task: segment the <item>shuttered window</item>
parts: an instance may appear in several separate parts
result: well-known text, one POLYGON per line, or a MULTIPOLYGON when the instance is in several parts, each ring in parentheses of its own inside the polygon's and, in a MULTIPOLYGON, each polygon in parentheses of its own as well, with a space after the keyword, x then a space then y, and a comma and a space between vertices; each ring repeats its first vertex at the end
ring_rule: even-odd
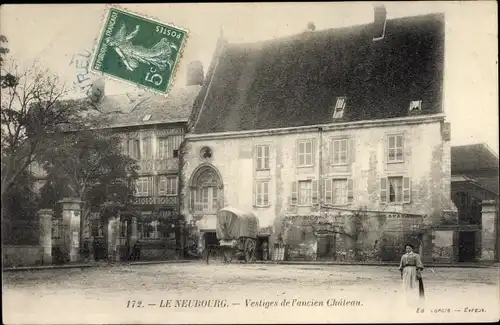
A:
POLYGON ((269 165, 270 148, 269 145, 257 145, 255 149, 256 157, 256 169, 259 170, 266 170, 270 168, 269 165))
POLYGON ((411 203, 411 182, 409 177, 397 176, 392 176, 394 177, 381 178, 380 183, 380 200, 382 204, 389 203, 411 203))
POLYGON ((351 204, 354 200, 353 182, 352 179, 325 179, 325 203, 335 205, 342 205, 351 204))
POLYGON ((387 158, 388 162, 402 162, 403 160, 403 135, 392 135, 388 136, 388 156, 387 158))
POLYGON ((269 181, 265 180, 267 181, 256 181, 255 184, 255 200, 254 205, 258 207, 265 207, 269 206, 269 181))

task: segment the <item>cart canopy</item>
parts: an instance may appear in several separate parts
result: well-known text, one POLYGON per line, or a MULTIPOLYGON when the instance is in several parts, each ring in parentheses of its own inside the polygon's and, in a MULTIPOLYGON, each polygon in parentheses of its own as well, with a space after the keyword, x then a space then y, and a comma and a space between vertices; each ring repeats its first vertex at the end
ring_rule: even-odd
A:
POLYGON ((217 216, 216 230, 217 238, 220 240, 233 240, 243 237, 257 238, 259 226, 259 219, 251 212, 243 212, 237 209, 230 207, 226 207, 218 211, 217 216))

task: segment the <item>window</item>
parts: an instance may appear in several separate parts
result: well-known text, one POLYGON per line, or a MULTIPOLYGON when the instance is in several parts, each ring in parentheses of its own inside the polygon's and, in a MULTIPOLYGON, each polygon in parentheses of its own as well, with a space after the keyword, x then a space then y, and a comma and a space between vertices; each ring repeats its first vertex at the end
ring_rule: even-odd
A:
POLYGON ((297 166, 311 166, 314 164, 313 161, 313 156, 314 158, 313 152, 314 144, 313 146, 314 141, 312 139, 310 140, 302 140, 297 142, 297 166))
POLYGON ((158 157, 161 158, 168 158, 169 147, 168 144, 168 139, 166 138, 161 138, 159 139, 158 140, 158 157))
POLYGON ((304 180, 296 182, 292 182, 292 186, 291 205, 296 205, 303 206, 314 205, 318 203, 318 184, 317 180, 304 180))
POLYGON ((222 183, 217 172, 211 168, 204 168, 197 171, 195 175, 193 175, 194 183, 190 191, 190 196, 191 206, 194 212, 200 212, 213 214, 218 210, 223 203, 222 188, 222 183))
POLYGON ((391 135, 389 136, 388 137, 388 162, 402 162, 403 160, 403 136, 401 135, 391 135))
POLYGON ((151 222, 142 224, 143 235, 142 238, 156 239, 159 238, 159 234, 158 227, 159 222, 155 220, 151 222))
POLYGON ((160 176, 159 179, 158 190, 158 194, 160 195, 173 196, 177 195, 178 186, 177 177, 175 176, 160 176))
POLYGON ((141 178, 137 178, 135 182, 135 195, 138 196, 149 196, 149 190, 150 178, 148 177, 139 177, 141 178))
POLYGON ((410 179, 407 177, 397 176, 395 177, 381 178, 381 196, 380 194, 381 203, 410 203, 411 190, 410 189, 410 179))
POLYGON ((194 210, 197 212, 214 213, 218 210, 219 206, 218 201, 218 187, 202 187, 198 188, 194 191, 194 210))
POLYGON ((128 154, 131 158, 136 159, 140 159, 141 155, 140 154, 140 141, 137 139, 132 139, 128 140, 128 154))
POLYGON ((176 158, 178 155, 178 151, 181 144, 183 140, 182 136, 172 136, 161 138, 157 139, 157 154, 158 158, 162 159, 167 158, 176 158))
POLYGON ((342 205, 351 204, 353 201, 353 183, 351 179, 325 179, 325 203, 335 205, 342 205))
POLYGON ((421 110, 422 101, 420 100, 416 100, 418 101, 411 101, 410 103, 409 110, 410 112, 416 110, 421 110))
POLYGON ((213 154, 212 155, 212 150, 208 147, 203 147, 200 151, 200 155, 202 159, 207 160, 207 159, 211 159, 213 154))
POLYGON ((333 118, 342 118, 346 103, 346 97, 337 97, 337 98, 334 110, 333 118))
POLYGON ((265 170, 269 169, 269 163, 270 147, 267 145, 257 145, 256 148, 256 158, 257 170, 265 170))
POLYGON ((333 165, 346 165, 347 163, 347 156, 348 152, 347 150, 348 140, 346 139, 335 139, 333 140, 332 141, 332 161, 333 165))
POLYGON ((147 158, 152 158, 151 145, 151 139, 149 138, 143 138, 143 158, 149 159, 147 158))
POLYGON ((256 184, 255 202, 255 206, 260 207, 266 207, 270 205, 269 200, 269 181, 257 181, 256 184))
POLYGON ((128 140, 126 141, 122 141, 120 144, 121 153, 124 155, 128 155, 128 140))
POLYGON ((311 205, 312 199, 312 182, 310 181, 299 181, 298 185, 299 185, 298 189, 299 189, 298 201, 298 205, 311 205))

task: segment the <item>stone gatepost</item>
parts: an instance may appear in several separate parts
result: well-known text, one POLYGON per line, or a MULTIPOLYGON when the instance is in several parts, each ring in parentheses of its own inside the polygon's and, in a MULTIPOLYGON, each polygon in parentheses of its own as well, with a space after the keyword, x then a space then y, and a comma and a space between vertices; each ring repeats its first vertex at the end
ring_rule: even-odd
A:
POLYGON ((498 218, 498 211, 497 202, 492 200, 487 201, 482 201, 482 227, 481 231, 482 235, 481 245, 482 249, 481 254, 480 261, 487 262, 494 262, 497 258, 497 254, 498 218))
POLYGON ((72 263, 80 260, 80 241, 81 223, 80 225, 81 217, 81 207, 82 201, 76 198, 66 198, 58 202, 62 204, 63 228, 63 252, 65 259, 72 263))
POLYGON ((42 256, 42 264, 52 264, 52 220, 54 212, 50 209, 41 209, 38 213, 39 217, 40 239, 40 245, 43 249, 42 256))
POLYGON ((120 262, 120 250, 119 252, 120 244, 120 238, 119 234, 120 228, 120 218, 121 217, 118 216, 109 218, 108 225, 108 235, 107 237, 108 241, 107 245, 108 249, 108 260, 113 261, 120 262))
POLYGON ((180 232, 180 252, 179 256, 181 259, 185 257, 184 252, 184 251, 186 244, 186 222, 182 220, 179 222, 180 232))
POLYGON ((136 217, 132 217, 131 220, 131 235, 130 246, 133 247, 138 238, 138 234, 137 219, 136 217))

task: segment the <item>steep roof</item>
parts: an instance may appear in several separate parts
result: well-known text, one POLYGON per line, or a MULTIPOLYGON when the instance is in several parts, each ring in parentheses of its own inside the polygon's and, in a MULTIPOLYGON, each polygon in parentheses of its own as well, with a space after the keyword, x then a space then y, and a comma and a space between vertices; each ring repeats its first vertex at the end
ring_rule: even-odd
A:
POLYGON ((409 105, 411 100, 422 100, 422 110, 415 114, 430 114, 441 113, 444 51, 444 17, 441 13, 388 20, 383 40, 373 41, 373 24, 311 32, 274 40, 249 44, 225 44, 218 59, 214 57, 212 74, 207 75, 207 80, 196 102, 193 118, 196 122, 193 133, 206 133, 302 126, 329 123, 410 116, 409 105), (347 102, 343 118, 332 121, 333 109, 337 96, 347 96, 347 102))
POLYGON ((455 146, 451 147, 451 168, 452 174, 458 174, 462 172, 478 171, 488 169, 499 169, 499 158, 485 143, 478 144, 455 146))

